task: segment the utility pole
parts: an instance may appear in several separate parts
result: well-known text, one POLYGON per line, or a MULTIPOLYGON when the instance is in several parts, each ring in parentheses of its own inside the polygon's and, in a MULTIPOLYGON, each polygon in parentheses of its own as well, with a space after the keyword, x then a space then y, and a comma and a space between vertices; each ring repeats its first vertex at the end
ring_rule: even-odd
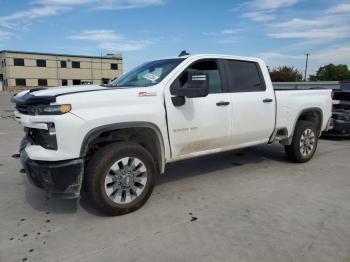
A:
POLYGON ((306 56, 306 63, 305 68, 304 81, 306 82, 307 81, 306 77, 307 75, 308 61, 310 54, 311 53, 307 53, 305 54, 306 56))

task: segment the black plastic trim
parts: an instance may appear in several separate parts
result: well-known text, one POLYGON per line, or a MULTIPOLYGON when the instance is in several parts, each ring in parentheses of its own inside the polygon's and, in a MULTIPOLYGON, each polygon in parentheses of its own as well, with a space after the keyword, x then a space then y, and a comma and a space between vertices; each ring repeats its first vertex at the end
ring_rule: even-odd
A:
MULTIPOLYGON (((319 127, 318 128, 320 132, 323 125, 323 112, 320 108, 316 107, 312 107, 310 108, 304 109, 300 112, 299 113, 296 118, 294 124, 292 131, 290 134, 290 138, 292 138, 293 137, 295 128, 298 121, 298 120, 302 114, 310 112, 314 112, 316 111, 321 114, 319 115, 321 116, 320 123, 319 127)), ((320 134, 321 136, 321 131, 320 134)))
POLYGON ((25 150, 22 150, 20 156, 22 165, 25 170, 27 176, 31 183, 40 188, 44 188, 47 192, 53 196, 63 198, 70 199, 79 197, 82 184, 84 169, 84 164, 83 159, 76 159, 60 161, 48 162, 50 161, 36 161, 29 158, 25 150))
POLYGON ((148 122, 137 121, 135 122, 128 122, 112 124, 101 126, 93 129, 88 132, 85 136, 83 140, 80 152, 80 157, 83 158, 85 157, 91 142, 92 141, 100 135, 105 132, 110 131, 121 129, 132 128, 149 128, 156 132, 160 149, 161 164, 160 168, 161 172, 163 172, 165 167, 165 151, 164 140, 162 134, 160 130, 155 124, 148 122))
POLYGON ((18 105, 44 105, 49 104, 56 101, 56 97, 52 96, 35 96, 29 92, 18 98, 14 96, 12 101, 18 105))

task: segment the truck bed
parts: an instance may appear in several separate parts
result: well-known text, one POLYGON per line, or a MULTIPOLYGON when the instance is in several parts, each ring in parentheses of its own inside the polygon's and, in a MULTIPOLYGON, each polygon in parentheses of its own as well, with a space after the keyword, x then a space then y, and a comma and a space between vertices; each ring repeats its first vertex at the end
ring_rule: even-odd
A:
POLYGON ((296 90, 325 89, 339 89, 341 84, 337 81, 325 81, 319 82, 320 81, 316 82, 272 82, 274 90, 296 90))
POLYGON ((323 115, 322 117, 323 119, 321 131, 326 128, 328 119, 331 117, 332 105, 329 101, 330 101, 331 94, 332 90, 328 89, 310 90, 275 90, 277 112, 276 113, 276 128, 287 128, 288 132, 294 129, 294 124, 298 118, 300 113, 306 108, 320 108, 324 112, 329 112, 329 115, 323 115))

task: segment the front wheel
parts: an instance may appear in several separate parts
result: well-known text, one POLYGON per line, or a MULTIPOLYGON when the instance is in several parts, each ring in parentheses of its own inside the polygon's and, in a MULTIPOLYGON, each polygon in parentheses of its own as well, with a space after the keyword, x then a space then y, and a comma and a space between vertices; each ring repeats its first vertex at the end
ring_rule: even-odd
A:
POLYGON ((148 151, 140 145, 134 143, 124 142, 119 142, 107 146, 101 149, 91 160, 88 165, 86 172, 85 186, 88 196, 96 208, 109 215, 122 215, 133 211, 141 207, 147 200, 150 196, 154 188, 157 171, 154 160, 148 151))
POLYGON ((316 150, 318 143, 318 134, 316 126, 313 122, 307 121, 298 121, 297 125, 295 129, 291 145, 285 146, 285 150, 289 159, 295 162, 299 163, 303 163, 309 161, 313 156, 316 150))

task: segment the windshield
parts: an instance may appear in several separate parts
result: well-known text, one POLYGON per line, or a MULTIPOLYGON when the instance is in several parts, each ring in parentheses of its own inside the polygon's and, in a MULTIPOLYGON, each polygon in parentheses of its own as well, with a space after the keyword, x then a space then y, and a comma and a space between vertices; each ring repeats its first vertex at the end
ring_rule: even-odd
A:
POLYGON ((160 60, 149 62, 139 66, 115 80, 111 82, 108 86, 119 87, 140 87, 151 86, 157 84, 163 80, 175 67, 185 60, 181 58, 177 58, 175 59, 170 59, 160 60))

